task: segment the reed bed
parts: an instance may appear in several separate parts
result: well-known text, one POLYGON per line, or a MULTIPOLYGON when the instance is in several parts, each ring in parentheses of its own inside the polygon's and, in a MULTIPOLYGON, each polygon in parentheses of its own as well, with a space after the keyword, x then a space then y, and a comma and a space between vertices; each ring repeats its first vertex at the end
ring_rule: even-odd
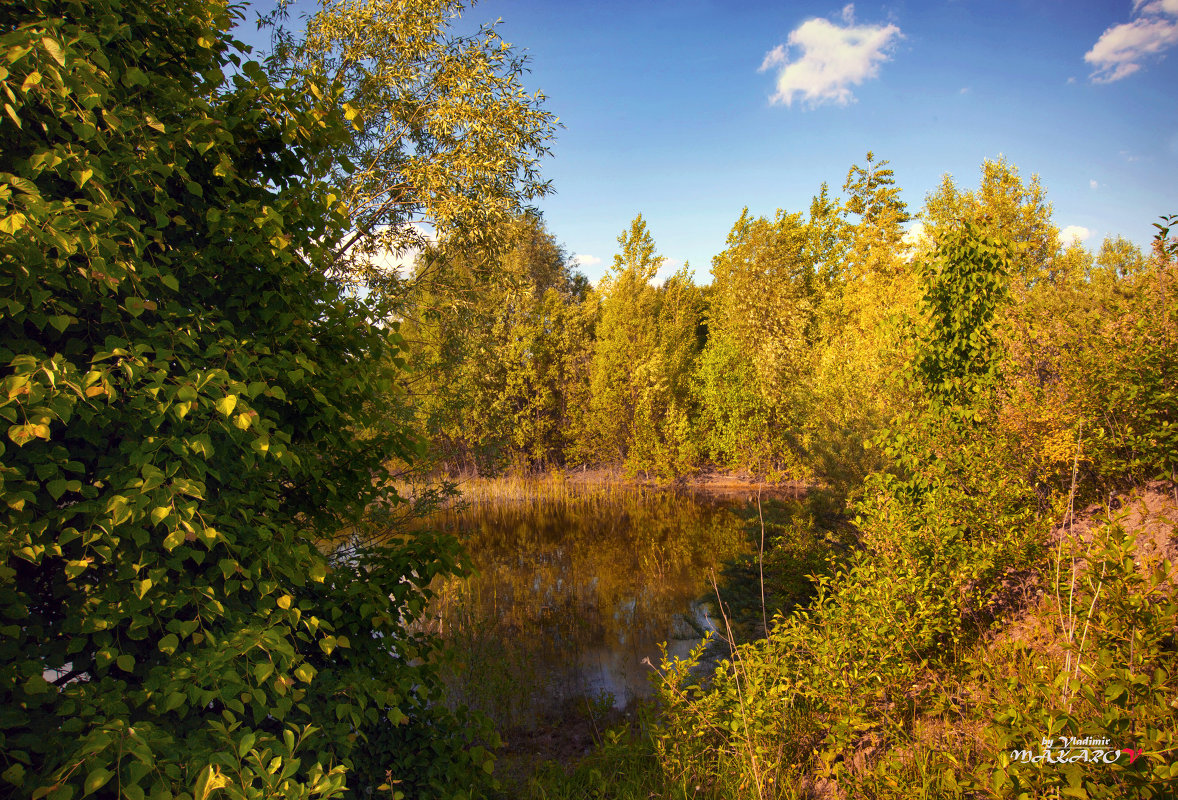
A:
POLYGON ((665 492, 668 488, 627 480, 618 474, 599 471, 582 473, 578 472, 554 471, 540 474, 491 476, 461 476, 453 481, 459 493, 447 505, 472 505, 515 503, 564 503, 594 498, 606 501, 665 492))

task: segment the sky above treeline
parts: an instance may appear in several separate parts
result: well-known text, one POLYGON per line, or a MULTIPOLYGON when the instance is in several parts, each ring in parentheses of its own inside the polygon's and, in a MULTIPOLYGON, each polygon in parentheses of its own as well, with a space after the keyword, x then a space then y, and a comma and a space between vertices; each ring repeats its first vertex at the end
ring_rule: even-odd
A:
POLYGON ((663 277, 688 261, 699 283, 710 282, 710 264, 745 205, 756 215, 805 211, 824 181, 837 195, 852 163, 864 164, 866 151, 888 160, 912 212, 949 172, 961 189, 977 187, 982 160, 1004 155, 1026 179, 1039 175, 1064 235, 1097 250, 1104 236, 1120 234, 1147 247, 1159 215, 1178 212, 1178 0, 903 0, 881 3, 691 0, 482 0, 466 12, 464 25, 501 19, 499 34, 530 57, 525 86, 547 95, 546 106, 563 124, 543 169, 556 193, 540 202, 548 227, 594 282, 604 274, 618 249, 616 238, 641 212, 666 262, 663 277))

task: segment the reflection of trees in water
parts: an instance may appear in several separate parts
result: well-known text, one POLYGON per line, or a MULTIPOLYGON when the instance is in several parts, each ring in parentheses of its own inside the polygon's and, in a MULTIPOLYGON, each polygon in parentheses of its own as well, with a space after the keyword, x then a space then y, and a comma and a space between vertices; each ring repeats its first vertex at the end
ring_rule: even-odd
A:
POLYGON ((541 702, 558 702, 585 691, 632 692, 635 687, 611 687, 610 681, 642 682, 641 658, 657 655, 657 644, 685 628, 675 617, 688 611, 692 601, 708 589, 708 572, 746 548, 742 519, 723 505, 683 495, 644 492, 629 496, 563 498, 558 502, 483 504, 461 513, 448 512, 430 522, 458 532, 470 555, 475 574, 463 580, 451 579, 440 586, 432 612, 442 634, 456 647, 458 664, 455 675, 467 702, 488 691, 499 697, 495 716, 512 715, 510 693, 531 695, 541 702), (508 686, 506 672, 514 675, 508 686))

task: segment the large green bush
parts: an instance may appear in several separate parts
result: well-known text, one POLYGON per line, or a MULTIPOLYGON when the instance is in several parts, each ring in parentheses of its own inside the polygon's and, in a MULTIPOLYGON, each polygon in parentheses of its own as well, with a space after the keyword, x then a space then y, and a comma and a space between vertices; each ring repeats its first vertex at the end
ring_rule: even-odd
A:
POLYGON ((95 792, 136 798, 208 794, 222 786, 244 796, 330 795, 340 790, 352 765, 369 788, 386 779, 417 795, 447 794, 448 779, 484 757, 433 738, 452 728, 431 700, 432 675, 420 660, 429 643, 408 633, 432 575, 453 566, 453 552, 424 541, 332 559, 329 538, 357 520, 378 493, 382 458, 407 451, 408 441, 365 413, 365 400, 383 389, 369 365, 396 355, 398 337, 324 278, 323 268, 348 225, 317 176, 319 153, 336 151, 351 131, 334 103, 272 86, 224 35, 233 21, 225 3, 196 1, 27 0, 0 8, 0 103, 0 409, 6 429, 0 455, 0 785, 10 794, 65 800, 95 792), (391 729, 412 742, 382 751, 391 729))

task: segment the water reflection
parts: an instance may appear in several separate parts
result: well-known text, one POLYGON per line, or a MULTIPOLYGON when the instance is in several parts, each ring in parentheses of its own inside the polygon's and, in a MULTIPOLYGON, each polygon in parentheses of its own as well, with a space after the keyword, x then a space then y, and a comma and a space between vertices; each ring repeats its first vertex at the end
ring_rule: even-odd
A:
POLYGON ((666 641, 672 653, 685 655, 713 625, 714 609, 704 598, 711 590, 709 573, 749 550, 743 522, 730 503, 688 494, 639 490, 479 503, 464 512, 446 512, 429 523, 458 533, 471 555, 476 574, 464 580, 450 579, 440 587, 432 611, 433 623, 454 648, 454 659, 448 668, 456 700, 483 710, 504 726, 536 724, 547 716, 567 713, 570 703, 623 706, 651 691, 646 658, 658 663, 660 643, 666 641))

